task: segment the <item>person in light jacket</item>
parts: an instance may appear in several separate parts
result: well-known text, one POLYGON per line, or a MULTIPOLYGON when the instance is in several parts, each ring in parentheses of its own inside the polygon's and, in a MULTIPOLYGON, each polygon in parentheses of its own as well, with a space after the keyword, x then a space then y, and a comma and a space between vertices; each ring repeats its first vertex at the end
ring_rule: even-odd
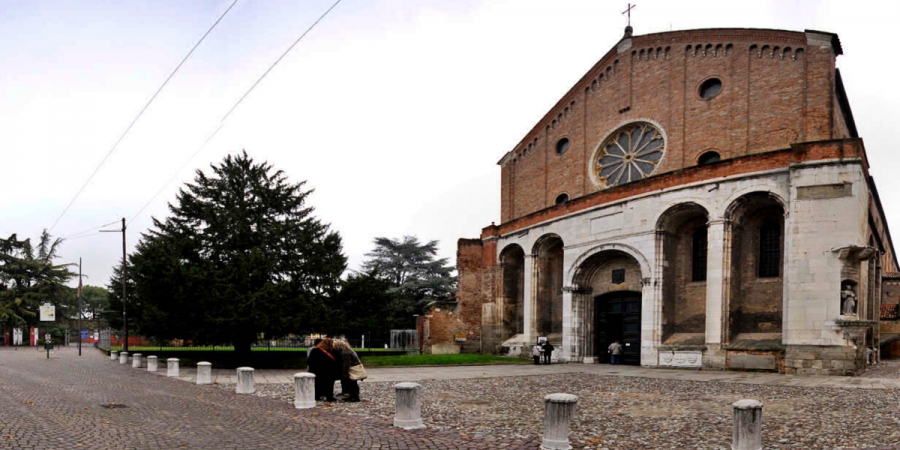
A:
POLYGON ((618 340, 609 345, 608 351, 610 358, 610 364, 613 365, 620 363, 620 357, 623 351, 623 347, 618 340))
POLYGON ((350 379, 350 368, 362 364, 357 354, 346 341, 340 341, 335 341, 334 347, 336 351, 339 351, 342 359, 342 371, 340 379, 341 381, 342 393, 347 395, 345 402, 359 402, 360 388, 357 380, 350 379))
POLYGON ((532 354, 534 362, 537 365, 541 363, 542 349, 540 343, 536 343, 533 347, 532 350, 532 354))

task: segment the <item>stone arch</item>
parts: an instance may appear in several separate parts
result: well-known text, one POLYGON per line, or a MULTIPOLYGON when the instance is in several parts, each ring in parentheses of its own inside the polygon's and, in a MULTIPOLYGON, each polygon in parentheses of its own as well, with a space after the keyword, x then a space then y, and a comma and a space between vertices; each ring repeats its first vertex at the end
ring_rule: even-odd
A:
POLYGON ((534 260, 534 309, 534 329, 538 336, 548 336, 554 342, 561 342, 563 307, 562 302, 564 247, 563 239, 557 234, 546 234, 537 239, 533 247, 532 253, 534 260))
POLYGON ((694 202, 685 202, 671 206, 663 212, 657 221, 656 230, 657 234, 656 247, 662 261, 662 342, 671 345, 703 345, 705 341, 706 318, 707 252, 708 224, 710 217, 708 209, 694 202))
POLYGON ((518 334, 524 333, 524 302, 525 252, 519 244, 509 244, 501 251, 499 259, 502 271, 500 316, 500 340, 506 340, 518 334))
POLYGON ((724 288, 727 292, 725 310, 728 316, 724 336, 729 342, 771 340, 773 344, 780 343, 783 326, 784 246, 786 206, 780 197, 769 191, 758 190, 744 194, 736 198, 727 206, 725 216, 727 226, 726 231, 727 253, 725 267, 730 269, 730 279, 724 288))
POLYGON ((652 278, 652 269, 646 257, 639 251, 633 247, 625 244, 617 243, 606 243, 591 248, 578 256, 570 268, 566 278, 575 289, 586 286, 585 282, 586 276, 584 269, 586 261, 595 255, 603 252, 612 251, 618 251, 627 254, 636 260, 640 269, 642 279, 652 278))
POLYGON ((725 220, 733 220, 735 210, 740 206, 742 201, 746 201, 747 197, 753 195, 763 195, 768 197, 777 202, 785 212, 785 217, 789 215, 788 203, 782 195, 776 192, 769 187, 761 186, 753 186, 740 189, 734 192, 722 204, 727 205, 721 215, 725 220))

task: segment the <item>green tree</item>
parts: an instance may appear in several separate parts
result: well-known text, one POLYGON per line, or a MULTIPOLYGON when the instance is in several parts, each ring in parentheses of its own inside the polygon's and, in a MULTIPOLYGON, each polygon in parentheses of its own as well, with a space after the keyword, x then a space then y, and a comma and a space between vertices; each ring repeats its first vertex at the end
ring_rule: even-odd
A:
MULTIPOLYGON (((310 191, 303 189, 305 182, 291 183, 283 172, 266 163, 256 163, 244 152, 235 156, 229 155, 207 175, 198 169, 194 182, 181 189, 174 204, 169 204, 170 216, 164 221, 154 219, 154 229, 143 235, 131 260, 135 297, 135 309, 140 311, 140 322, 135 325, 144 334, 161 338, 181 337, 200 343, 233 343, 236 351, 246 353, 261 334, 275 336, 308 330, 321 321, 322 312, 337 292, 346 263, 339 235, 312 215, 314 209, 305 204, 310 191)), ((133 305, 129 302, 128 309, 130 318, 133 305)))
POLYGON ((32 325, 38 322, 38 309, 42 303, 52 303, 62 312, 68 303, 68 298, 72 290, 64 285, 75 275, 69 268, 72 264, 53 264, 58 257, 58 250, 63 241, 60 237, 55 239, 44 229, 35 247, 29 239, 19 241, 15 233, 7 239, 0 239, 0 323, 18 327, 32 325))
MULTIPOLYGON (((121 263, 113 268, 113 273, 107 286, 105 291, 106 295, 106 307, 102 310, 101 317, 106 320, 109 327, 116 330, 122 330, 124 325, 123 316, 122 285, 122 266, 121 263)), ((129 275, 126 287, 127 303, 127 310, 129 325, 136 323, 141 323, 140 317, 142 312, 137 303, 134 280, 131 274, 133 267, 129 261, 128 270, 129 275)))
POLYGON ((375 238, 375 249, 366 255, 370 258, 362 264, 363 271, 390 283, 389 293, 394 296, 394 317, 403 318, 408 322, 413 314, 421 314, 429 302, 451 296, 455 290, 456 278, 453 274, 454 268, 448 264, 448 258, 436 259, 438 242, 433 240, 423 244, 415 236, 405 236, 399 240, 382 237, 375 238))
MULTIPOLYGON (((336 334, 341 333, 351 336, 356 336, 373 332, 383 332, 398 326, 398 320, 396 316, 394 296, 389 292, 393 285, 389 282, 370 273, 351 273, 341 284, 341 288, 333 308, 334 314, 333 319, 328 323, 332 326, 324 328, 323 332, 336 334)), ((399 321, 402 325, 409 321, 406 316, 406 322, 399 321)))

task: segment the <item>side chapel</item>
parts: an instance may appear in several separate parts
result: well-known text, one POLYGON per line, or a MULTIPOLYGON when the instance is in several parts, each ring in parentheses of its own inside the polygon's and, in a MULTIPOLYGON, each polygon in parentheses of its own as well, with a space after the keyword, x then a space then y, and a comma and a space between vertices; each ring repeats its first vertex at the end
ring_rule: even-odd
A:
POLYGON ((501 224, 484 227, 479 238, 458 241, 459 286, 456 327, 444 327, 451 336, 465 336, 465 349, 498 354, 525 354, 538 337, 547 337, 557 347, 553 359, 564 362, 608 363, 607 347, 614 339, 623 342, 626 365, 773 371, 802 374, 859 374, 878 357, 882 275, 899 271, 881 202, 835 60, 843 51, 836 33, 746 29, 689 30, 633 36, 629 25, 624 36, 501 160, 501 224))

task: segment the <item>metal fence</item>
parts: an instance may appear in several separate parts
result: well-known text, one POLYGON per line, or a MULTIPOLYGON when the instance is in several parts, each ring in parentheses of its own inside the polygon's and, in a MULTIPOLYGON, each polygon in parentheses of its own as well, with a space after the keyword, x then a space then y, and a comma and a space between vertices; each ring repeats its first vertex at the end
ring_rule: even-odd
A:
MULTIPOLYGON (((378 349, 396 348, 401 349, 414 349, 418 343, 416 339, 401 339, 392 341, 390 332, 354 335, 344 335, 328 336, 315 334, 300 336, 291 336, 275 338, 263 338, 251 345, 252 349, 258 351, 270 351, 304 349, 314 345, 315 339, 322 337, 328 337, 346 340, 353 348, 378 349), (392 347, 401 343, 402 347, 392 347)), ((157 340, 147 339, 140 336, 129 336, 129 347, 138 347, 142 350, 165 350, 190 348, 198 350, 229 351, 235 349, 231 343, 208 344, 198 344, 189 340, 178 339, 166 340, 157 340)), ((106 329, 100 331, 99 340, 99 347, 106 350, 121 348, 123 340, 119 331, 106 329)))

